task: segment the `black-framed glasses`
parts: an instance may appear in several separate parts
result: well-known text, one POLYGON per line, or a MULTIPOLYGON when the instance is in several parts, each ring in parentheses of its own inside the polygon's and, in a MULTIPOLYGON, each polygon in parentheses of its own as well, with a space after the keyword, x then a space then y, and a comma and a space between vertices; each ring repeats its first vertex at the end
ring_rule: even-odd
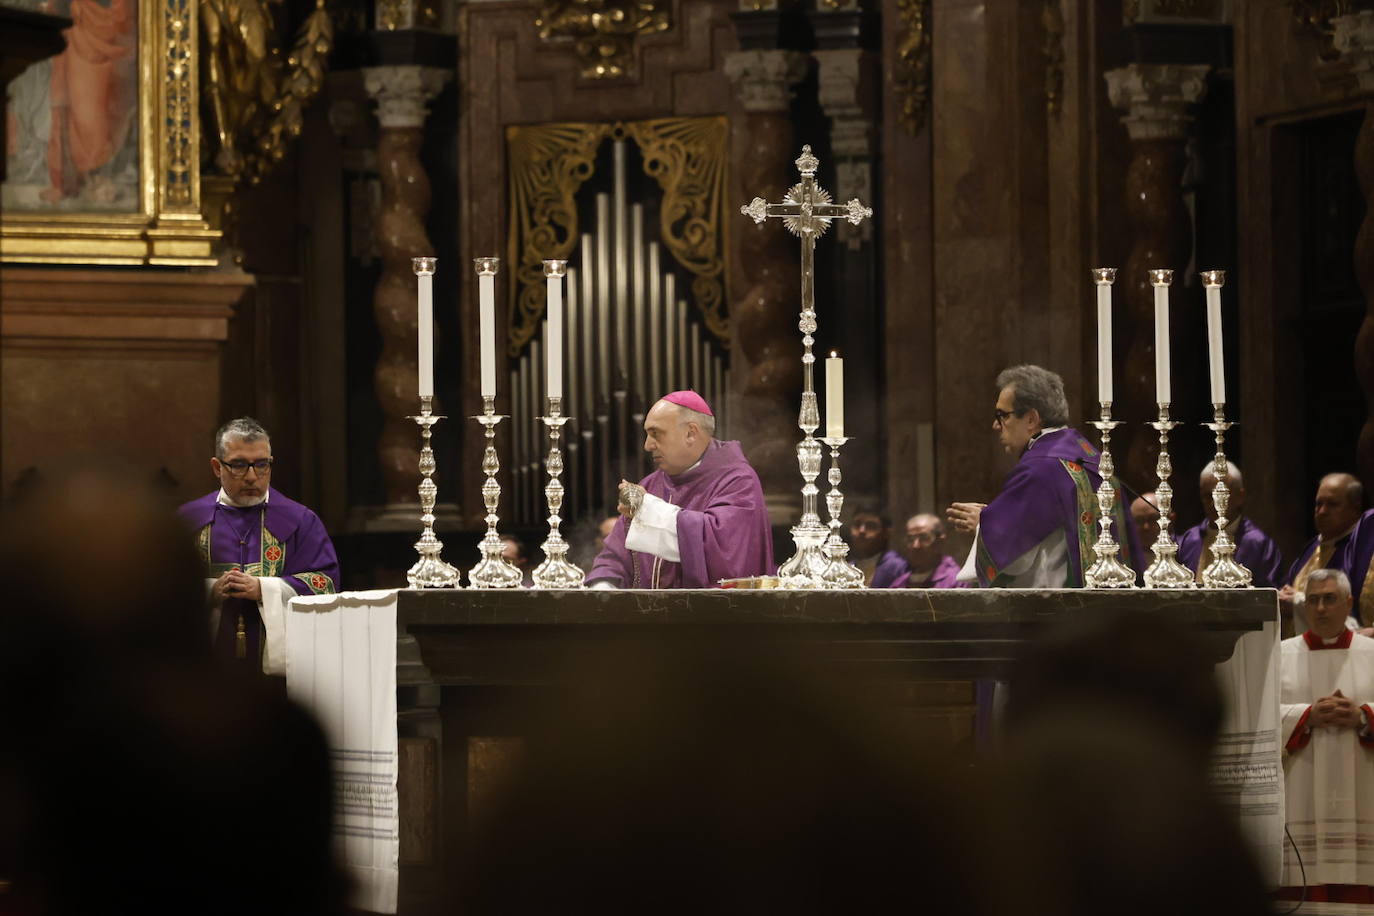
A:
POLYGON ((227 470, 233 477, 244 477, 248 471, 251 467, 259 476, 265 474, 271 470, 274 460, 273 458, 265 458, 252 461, 240 460, 222 461, 221 466, 227 470))
POLYGON ((1013 416, 1022 416, 1026 411, 1025 409, 1019 410, 1005 411, 995 407, 994 412, 994 424, 1001 427, 1005 421, 1013 416))

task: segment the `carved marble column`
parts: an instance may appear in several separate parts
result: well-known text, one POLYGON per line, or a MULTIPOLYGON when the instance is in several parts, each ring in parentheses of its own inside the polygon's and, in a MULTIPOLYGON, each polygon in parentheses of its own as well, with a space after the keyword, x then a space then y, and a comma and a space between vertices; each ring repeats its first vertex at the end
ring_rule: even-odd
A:
POLYGON ((1359 436, 1357 450, 1357 470, 1362 480, 1374 480, 1374 12, 1363 11, 1359 13, 1333 18, 1333 43, 1349 73, 1366 99, 1364 119, 1356 141, 1354 166, 1366 205, 1365 217, 1356 238, 1354 256, 1355 273, 1366 300, 1366 314, 1355 341, 1354 364, 1367 407, 1367 414, 1359 436))
MULTIPOLYGON (((376 102, 380 128, 377 155, 383 197, 377 224, 377 240, 383 269, 374 294, 374 309, 383 349, 374 373, 374 387, 385 418, 377 449, 386 497, 386 511, 373 527, 416 525, 419 441, 415 423, 407 418, 418 410, 416 282, 410 259, 435 255, 424 225, 430 206, 430 183, 419 157, 428 102, 439 93, 449 76, 448 70, 412 65, 365 68, 365 90, 376 102)), ((456 283, 462 267, 454 260, 448 266, 456 283)))
MULTIPOLYGON (((744 450, 760 476, 773 525, 793 524, 800 515, 800 479, 796 460, 797 424, 801 387, 801 341, 797 326, 800 307, 799 242, 775 223, 760 225, 738 215, 731 227, 732 379, 732 427, 739 432, 744 450)), ((794 163, 798 150, 790 115, 792 86, 804 77, 810 64, 805 53, 770 49, 732 52, 725 59, 725 70, 735 87, 740 110, 731 120, 731 173, 735 180, 733 198, 740 205, 756 196, 778 201, 798 178, 794 163)))
POLYGON ((1122 119, 1132 140, 1133 155, 1126 176, 1126 213, 1135 241, 1124 264, 1120 265, 1116 287, 1119 303, 1115 317, 1116 415, 1128 423, 1114 434, 1114 451, 1124 481, 1147 490, 1153 484, 1158 435, 1145 424, 1156 418, 1154 365, 1153 292, 1146 272, 1152 268, 1171 268, 1177 272, 1172 301, 1182 300, 1184 276, 1191 246, 1191 223, 1181 189, 1187 158, 1185 148, 1192 119, 1187 110, 1205 96, 1208 66, 1134 64, 1105 73, 1111 104, 1127 113, 1122 119))

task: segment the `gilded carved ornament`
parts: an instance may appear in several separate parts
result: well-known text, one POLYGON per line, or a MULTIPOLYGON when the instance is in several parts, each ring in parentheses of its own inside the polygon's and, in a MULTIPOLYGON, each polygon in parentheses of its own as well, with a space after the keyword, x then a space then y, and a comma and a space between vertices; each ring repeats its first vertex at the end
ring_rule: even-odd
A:
POLYGON ((245 179, 256 183, 283 158, 292 139, 301 132, 305 106, 322 88, 327 57, 333 45, 333 27, 324 0, 319 0, 298 31, 292 51, 283 58, 270 0, 198 0, 201 18, 203 90, 216 144, 213 159, 217 172, 235 182, 245 179))
POLYGON ((893 86, 900 105, 899 118, 904 127, 914 136, 925 126, 929 106, 932 56, 931 51, 930 16, 931 0, 897 0, 901 28, 893 74, 893 86))
POLYGON ((550 43, 571 42, 583 77, 589 79, 613 79, 625 76, 633 66, 635 39, 640 36, 667 31, 671 26, 671 0, 542 0, 536 23, 541 40, 550 43))
POLYGON ((729 339, 728 319, 724 313, 724 220, 728 125, 724 117, 669 118, 610 124, 566 123, 507 127, 507 144, 510 178, 509 258, 515 264, 516 282, 510 284, 509 353, 516 357, 536 334, 544 313, 545 281, 542 262, 546 259, 570 259, 579 238, 576 193, 594 173, 597 151, 606 138, 633 138, 642 153, 645 173, 656 180, 663 193, 659 209, 659 234, 663 244, 680 265, 692 273, 692 298, 708 329, 725 344, 729 339))

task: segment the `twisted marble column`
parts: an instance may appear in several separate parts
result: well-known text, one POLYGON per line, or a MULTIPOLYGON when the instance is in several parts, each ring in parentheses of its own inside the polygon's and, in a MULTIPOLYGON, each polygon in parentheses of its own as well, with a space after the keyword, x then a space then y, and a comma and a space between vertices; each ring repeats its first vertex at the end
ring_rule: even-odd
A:
POLYGON ((419 446, 414 422, 408 419, 418 408, 416 283, 410 259, 435 256, 425 228, 425 217, 430 207, 430 183, 419 157, 428 102, 439 93, 449 75, 447 70, 411 65, 365 68, 364 73, 366 92, 376 101, 380 131, 377 150, 382 196, 377 235, 383 269, 374 294, 374 311, 383 348, 374 373, 374 388, 385 417, 377 448, 387 507, 386 515, 412 525, 416 516, 419 446))
MULTIPOLYGON (((742 217, 736 217, 728 236, 731 241, 732 374, 735 401, 731 410, 731 425, 761 480, 772 523, 776 525, 793 524, 801 514, 796 462, 797 424, 801 385, 801 344, 797 326, 800 298, 798 267, 799 242, 775 224, 759 226, 742 217)), ((725 70, 734 85, 744 115, 731 118, 731 174, 736 178, 732 198, 741 203, 757 196, 776 202, 796 180, 796 147, 790 115, 792 86, 805 76, 809 63, 804 53, 782 50, 737 51, 726 56, 725 70)))
POLYGON ((1135 242, 1118 274, 1117 288, 1125 306, 1116 314, 1115 346, 1114 363, 1120 367, 1115 386, 1116 416, 1127 422, 1113 436, 1120 443, 1115 450, 1122 479, 1143 488, 1153 481, 1157 439, 1146 423, 1156 418, 1154 366, 1153 291, 1146 271, 1156 267, 1184 271, 1191 248, 1191 221, 1181 192, 1191 117, 1186 111, 1205 96, 1208 66, 1134 64, 1105 73, 1111 104, 1127 112, 1123 118, 1134 152, 1126 176, 1126 212, 1135 242))

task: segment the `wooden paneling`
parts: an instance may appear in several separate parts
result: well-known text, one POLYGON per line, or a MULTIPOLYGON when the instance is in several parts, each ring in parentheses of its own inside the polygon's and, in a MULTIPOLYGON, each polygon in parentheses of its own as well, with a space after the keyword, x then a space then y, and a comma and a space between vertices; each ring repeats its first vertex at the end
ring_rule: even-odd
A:
POLYGON ((212 436, 220 421, 222 351, 236 303, 252 280, 239 273, 198 273, 134 270, 130 271, 11 269, 0 272, 0 391, 0 485, 8 498, 17 479, 31 469, 41 473, 68 461, 123 459, 152 476, 166 471, 178 501, 205 493, 213 483, 208 465, 212 436))

